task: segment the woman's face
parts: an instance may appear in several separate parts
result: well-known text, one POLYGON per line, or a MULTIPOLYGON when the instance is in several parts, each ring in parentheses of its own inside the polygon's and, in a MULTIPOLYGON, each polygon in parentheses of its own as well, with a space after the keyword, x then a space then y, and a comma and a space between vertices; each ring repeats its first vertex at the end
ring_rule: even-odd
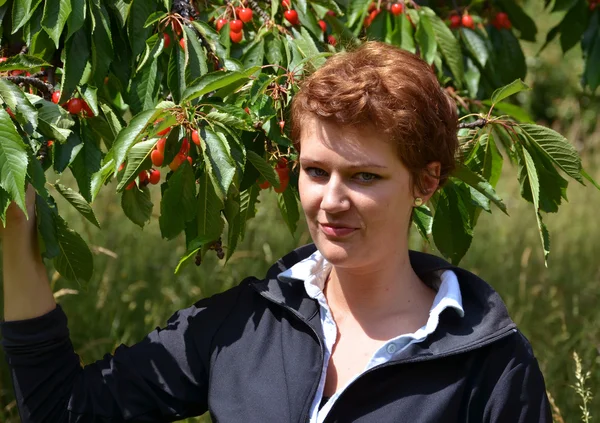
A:
POLYGON ((313 241, 326 259, 336 266, 365 270, 382 265, 390 258, 407 249, 407 231, 414 199, 409 172, 399 159, 394 145, 381 139, 373 128, 350 129, 310 117, 303 124, 301 134, 299 189, 301 201, 313 241))

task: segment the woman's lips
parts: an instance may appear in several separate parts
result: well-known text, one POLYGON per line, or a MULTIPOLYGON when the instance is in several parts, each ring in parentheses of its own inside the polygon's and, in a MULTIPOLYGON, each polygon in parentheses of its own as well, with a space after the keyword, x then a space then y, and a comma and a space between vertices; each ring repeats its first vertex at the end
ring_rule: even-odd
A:
POLYGON ((350 234, 356 230, 356 228, 349 227, 333 226, 325 224, 319 223, 319 226, 321 230, 325 235, 335 237, 341 237, 346 236, 350 234))

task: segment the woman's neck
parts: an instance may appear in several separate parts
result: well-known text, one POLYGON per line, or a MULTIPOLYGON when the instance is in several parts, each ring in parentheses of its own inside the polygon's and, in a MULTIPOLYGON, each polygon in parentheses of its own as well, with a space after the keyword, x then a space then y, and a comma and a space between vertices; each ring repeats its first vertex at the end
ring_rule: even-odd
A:
POLYGON ((353 269, 341 268, 333 266, 325 287, 325 294, 329 305, 338 323, 349 320, 354 320, 360 324, 380 321, 401 316, 407 316, 417 313, 427 315, 436 293, 426 286, 419 278, 411 267, 407 252, 405 256, 395 257, 393 261, 384 262, 366 269, 353 269))

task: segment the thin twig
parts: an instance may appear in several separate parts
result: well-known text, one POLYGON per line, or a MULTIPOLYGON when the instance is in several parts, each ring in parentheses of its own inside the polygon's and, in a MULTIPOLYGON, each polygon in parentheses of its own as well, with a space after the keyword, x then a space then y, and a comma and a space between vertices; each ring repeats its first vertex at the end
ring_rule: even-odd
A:
POLYGON ((44 82, 39 79, 33 77, 13 76, 8 76, 4 79, 6 79, 17 84, 24 84, 28 85, 37 89, 43 93, 45 98, 49 98, 55 90, 52 85, 44 82))
POLYGON ((485 126, 488 122, 488 120, 483 118, 469 123, 460 123, 458 126, 459 129, 468 128, 466 129, 480 128, 485 126))
POLYGON ((256 1, 252 0, 247 0, 247 2, 251 9, 253 10, 262 17, 265 23, 265 24, 269 22, 271 20, 269 14, 268 14, 260 7, 256 1))

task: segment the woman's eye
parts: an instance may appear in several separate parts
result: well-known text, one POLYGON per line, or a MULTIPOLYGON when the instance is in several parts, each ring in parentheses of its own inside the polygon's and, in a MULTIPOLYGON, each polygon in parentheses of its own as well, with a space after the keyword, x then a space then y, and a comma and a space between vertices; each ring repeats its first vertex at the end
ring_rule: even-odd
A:
POLYGON ((357 174, 358 179, 362 182, 370 182, 380 178, 379 177, 379 176, 374 174, 365 172, 362 172, 357 174))
POLYGON ((309 176, 314 177, 322 177, 327 175, 327 173, 323 170, 319 168, 309 167, 310 168, 306 168, 305 171, 309 176))

